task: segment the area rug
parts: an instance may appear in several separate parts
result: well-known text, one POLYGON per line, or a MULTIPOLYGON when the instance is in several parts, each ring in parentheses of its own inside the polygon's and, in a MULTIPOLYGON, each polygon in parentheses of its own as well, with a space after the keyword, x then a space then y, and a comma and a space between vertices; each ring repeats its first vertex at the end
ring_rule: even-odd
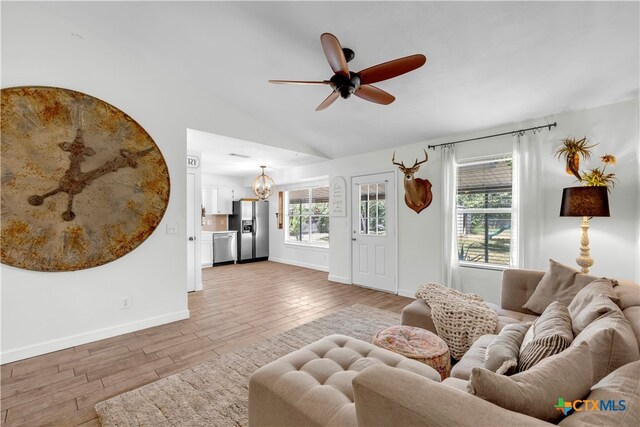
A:
POLYGON ((103 425, 108 426, 248 426, 248 386, 250 376, 260 367, 325 336, 333 334, 343 334, 369 342, 378 330, 400 322, 399 314, 363 305, 357 304, 344 309, 220 357, 97 404, 95 408, 103 425))

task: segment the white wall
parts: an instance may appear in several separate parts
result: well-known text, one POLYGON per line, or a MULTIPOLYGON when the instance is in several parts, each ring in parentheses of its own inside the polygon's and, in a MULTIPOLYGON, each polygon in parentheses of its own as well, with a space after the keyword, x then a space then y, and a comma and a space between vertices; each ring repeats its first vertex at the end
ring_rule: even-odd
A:
POLYGON ((41 3, 2 3, 1 30, 2 42, 1 87, 29 85, 57 86, 77 90, 104 100, 130 115, 148 132, 162 151, 169 168, 171 187, 169 206, 157 230, 138 248, 120 259, 103 266, 75 272, 57 273, 32 272, 2 265, 1 315, 2 325, 1 357, 3 363, 187 317, 186 270, 186 128, 195 128, 249 140, 264 136, 269 140, 278 141, 283 137, 266 128, 257 120, 217 100, 201 88, 184 86, 185 79, 174 78, 181 70, 159 66, 143 52, 131 52, 113 46, 108 39, 95 33, 89 28, 62 20, 41 3), (133 306, 127 310, 119 310, 121 296, 131 296, 133 306), (178 224, 178 234, 165 234, 166 224, 178 224))
MULTIPOLYGON (((410 161, 420 154, 427 145, 509 131, 557 121, 559 125, 550 131, 544 130, 538 136, 543 172, 540 178, 544 196, 541 201, 543 215, 539 220, 543 226, 541 253, 529 268, 546 269, 550 258, 577 268, 574 261, 578 253, 580 234, 579 222, 558 216, 562 188, 575 185, 574 180, 565 174, 563 164, 552 154, 566 136, 586 137, 601 144, 593 151, 596 157, 610 152, 618 157, 618 163, 610 170, 615 171, 620 181, 610 195, 612 218, 594 218, 590 231, 592 255, 596 261, 591 273, 598 275, 639 280, 638 263, 640 252, 638 239, 639 219, 638 125, 638 99, 630 101, 577 112, 557 114, 521 123, 513 123, 495 128, 402 146, 396 149, 396 159, 410 161)), ((434 198, 430 207, 418 214, 406 207, 402 199, 404 192, 402 179, 398 180, 399 207, 398 212, 398 241, 399 294, 411 296, 420 284, 441 279, 442 254, 440 205, 441 195, 441 175, 440 152, 429 151, 430 161, 422 165, 416 176, 432 181, 434 198)), ((289 183, 319 175, 342 176, 350 183, 350 176, 390 170, 393 150, 389 149, 282 171, 272 174, 277 183, 289 183)), ((329 255, 329 279, 350 283, 350 218, 331 218, 331 241, 329 255)), ((501 271, 461 268, 461 277, 464 291, 478 293, 490 301, 499 303, 501 271)), ((511 151, 512 139, 509 136, 457 145, 458 160, 511 151)))

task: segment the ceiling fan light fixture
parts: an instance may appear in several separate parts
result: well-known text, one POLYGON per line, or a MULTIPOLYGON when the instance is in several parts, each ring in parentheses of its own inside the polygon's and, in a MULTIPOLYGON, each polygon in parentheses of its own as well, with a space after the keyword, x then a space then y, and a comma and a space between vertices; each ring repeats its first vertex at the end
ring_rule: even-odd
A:
POLYGON ((255 195, 261 200, 267 200, 274 191, 275 189, 275 184, 272 178, 265 174, 265 170, 266 166, 260 166, 262 169, 262 173, 255 178, 253 182, 252 188, 255 195))
POLYGON ((388 105, 396 100, 394 96, 370 84, 394 78, 422 67, 426 62, 426 57, 421 54, 416 54, 381 63, 357 72, 350 71, 347 63, 351 61, 355 55, 352 49, 342 47, 336 37, 329 33, 323 33, 320 38, 322 47, 326 58, 334 74, 329 80, 317 81, 269 80, 270 83, 281 84, 308 85, 330 85, 333 91, 316 109, 316 111, 324 110, 340 97, 346 99, 354 95, 367 101, 383 105, 388 105))

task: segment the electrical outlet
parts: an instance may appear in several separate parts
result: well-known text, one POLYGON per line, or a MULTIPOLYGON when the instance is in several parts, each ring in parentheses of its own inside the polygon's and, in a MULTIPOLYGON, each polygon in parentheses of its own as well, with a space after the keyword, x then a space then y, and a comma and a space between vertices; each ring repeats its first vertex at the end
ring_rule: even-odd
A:
POLYGON ((169 234, 177 234, 178 232, 178 225, 174 223, 175 224, 167 224, 166 227, 166 233, 169 234))
POLYGON ((122 296, 121 299, 120 309, 129 309, 132 305, 132 300, 131 296, 122 296))

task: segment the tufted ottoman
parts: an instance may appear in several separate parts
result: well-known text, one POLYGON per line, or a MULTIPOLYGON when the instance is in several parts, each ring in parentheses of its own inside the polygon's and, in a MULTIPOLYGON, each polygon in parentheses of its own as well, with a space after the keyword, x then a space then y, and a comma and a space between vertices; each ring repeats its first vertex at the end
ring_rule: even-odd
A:
POLYGON ((449 349, 446 343, 438 336, 432 332, 421 328, 401 325, 397 325, 382 330, 377 333, 373 340, 373 344, 377 346, 429 365, 437 371, 443 380, 449 376, 451 369, 451 362, 449 349))
POLYGON ((437 372, 428 366, 360 340, 341 335, 331 335, 306 346, 258 369, 251 377, 249 388, 249 425, 253 427, 260 426, 357 426, 357 422, 353 394, 352 380, 359 372, 370 366, 377 365, 385 365, 402 369, 439 382, 440 378, 437 372))

